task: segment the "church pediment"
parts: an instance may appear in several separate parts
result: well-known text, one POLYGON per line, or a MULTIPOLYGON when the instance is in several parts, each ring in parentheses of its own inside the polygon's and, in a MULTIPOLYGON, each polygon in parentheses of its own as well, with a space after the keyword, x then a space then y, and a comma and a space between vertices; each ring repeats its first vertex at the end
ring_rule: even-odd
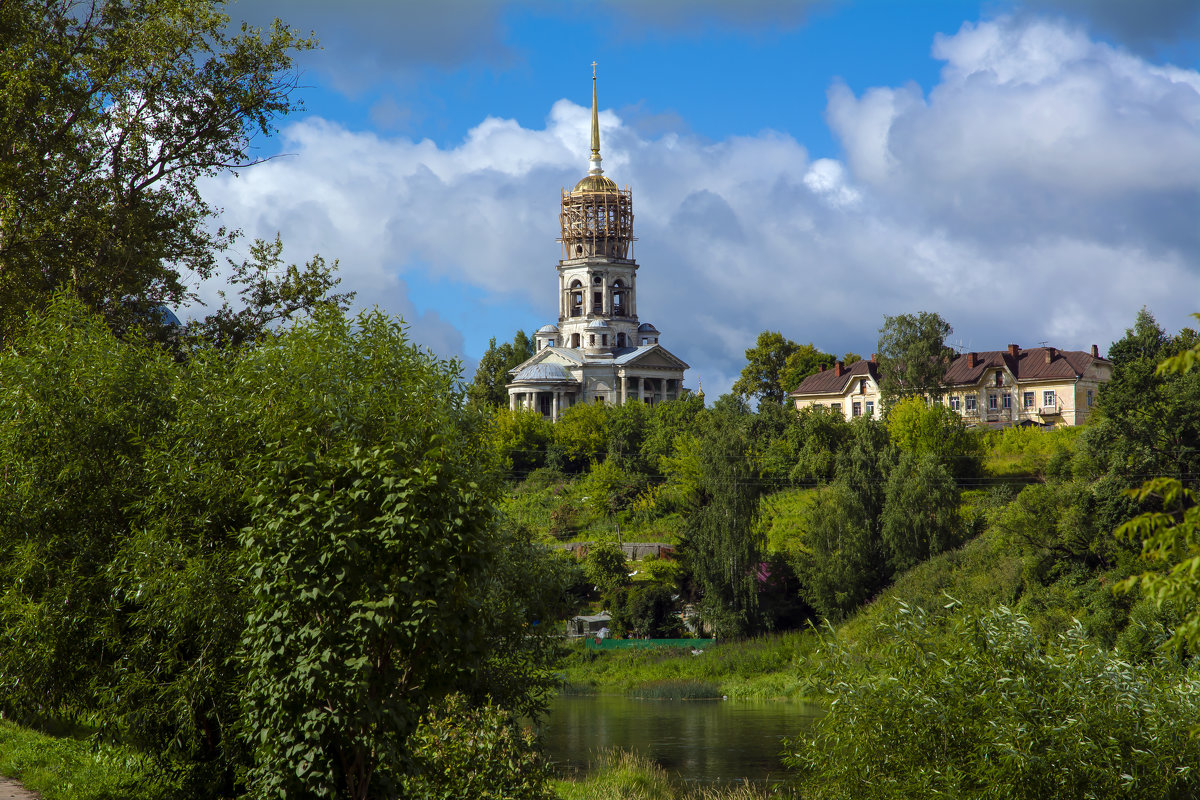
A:
POLYGON ((672 354, 660 345, 656 344, 637 348, 632 352, 617 358, 615 364, 620 367, 656 368, 678 370, 685 370, 689 368, 688 364, 672 354))

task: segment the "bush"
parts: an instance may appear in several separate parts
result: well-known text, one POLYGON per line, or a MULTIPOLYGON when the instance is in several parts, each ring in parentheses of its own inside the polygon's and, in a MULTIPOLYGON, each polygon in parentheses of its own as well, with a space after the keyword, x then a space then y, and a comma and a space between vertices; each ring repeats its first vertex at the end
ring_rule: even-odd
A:
POLYGON ((1137 667, 1088 641, 1079 624, 1047 645, 1040 641, 1025 618, 1004 608, 980 615, 960 615, 946 630, 930 625, 922 612, 902 605, 894 619, 881 627, 890 647, 868 662, 831 638, 823 679, 834 702, 807 735, 790 743, 785 762, 800 773, 805 797, 876 800, 923 797, 971 798, 1193 798, 1199 790, 1200 741, 1190 731, 1200 709, 1200 680, 1164 663, 1137 667))
POLYGON ((555 800, 556 796, 549 787, 549 768, 542 758, 533 733, 520 725, 507 710, 488 703, 477 707, 470 707, 461 696, 454 695, 424 718, 412 738, 413 773, 402 780, 399 796, 412 800, 460 800, 464 798, 483 800, 555 800))

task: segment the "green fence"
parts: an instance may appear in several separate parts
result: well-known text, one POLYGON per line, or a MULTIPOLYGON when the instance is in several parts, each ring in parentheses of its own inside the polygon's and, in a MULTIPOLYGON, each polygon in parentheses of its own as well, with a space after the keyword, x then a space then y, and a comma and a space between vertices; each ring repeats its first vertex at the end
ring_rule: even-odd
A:
POLYGON ((605 650, 674 647, 675 648, 696 648, 703 649, 712 645, 715 640, 711 639, 614 639, 589 637, 585 640, 587 649, 596 650, 605 650))

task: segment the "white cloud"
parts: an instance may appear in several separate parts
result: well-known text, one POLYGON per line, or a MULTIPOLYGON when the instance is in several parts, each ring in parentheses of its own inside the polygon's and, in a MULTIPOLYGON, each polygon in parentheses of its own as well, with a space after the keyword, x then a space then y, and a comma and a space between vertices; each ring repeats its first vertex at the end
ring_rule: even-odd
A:
MULTIPOLYGON (((675 133, 650 137, 608 111, 601 119, 605 173, 634 189, 641 316, 663 330, 663 344, 692 364, 688 385, 702 377, 710 398, 729 388, 758 332, 770 328, 833 352, 871 353, 883 314, 936 310, 956 327, 956 338, 973 350, 1049 341, 1063 348, 1107 347, 1147 304, 1168 329, 1183 326, 1200 302, 1200 74, 1153 65, 1057 23, 1002 20, 965 28, 934 43, 934 54, 947 62, 940 82, 926 97, 915 85, 873 88, 856 97, 842 84, 831 87, 827 118, 846 149, 847 161, 811 160, 802 144, 775 132, 711 142, 675 133)), ((490 334, 505 339, 519 326, 531 331, 554 317, 558 193, 586 170, 588 110, 563 100, 553 105, 542 129, 527 129, 510 120, 487 118, 454 146, 353 132, 320 120, 289 126, 284 150, 296 154, 208 184, 207 196, 251 236, 282 233, 290 252, 341 258, 344 281, 362 300, 410 317, 416 337, 451 355, 479 351, 490 334), (500 320, 495 330, 477 331, 479 315, 500 320), (487 306, 472 307, 471 295, 488 297, 487 306)))

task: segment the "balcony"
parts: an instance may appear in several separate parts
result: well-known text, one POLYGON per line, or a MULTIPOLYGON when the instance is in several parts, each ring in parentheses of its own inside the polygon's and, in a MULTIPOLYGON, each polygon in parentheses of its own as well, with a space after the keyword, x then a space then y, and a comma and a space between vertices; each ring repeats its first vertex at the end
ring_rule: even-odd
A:
POLYGON ((1057 406, 1057 404, 1053 404, 1049 405, 1045 405, 1041 406, 1038 413, 1044 416, 1049 416, 1061 414, 1061 410, 1057 406))

